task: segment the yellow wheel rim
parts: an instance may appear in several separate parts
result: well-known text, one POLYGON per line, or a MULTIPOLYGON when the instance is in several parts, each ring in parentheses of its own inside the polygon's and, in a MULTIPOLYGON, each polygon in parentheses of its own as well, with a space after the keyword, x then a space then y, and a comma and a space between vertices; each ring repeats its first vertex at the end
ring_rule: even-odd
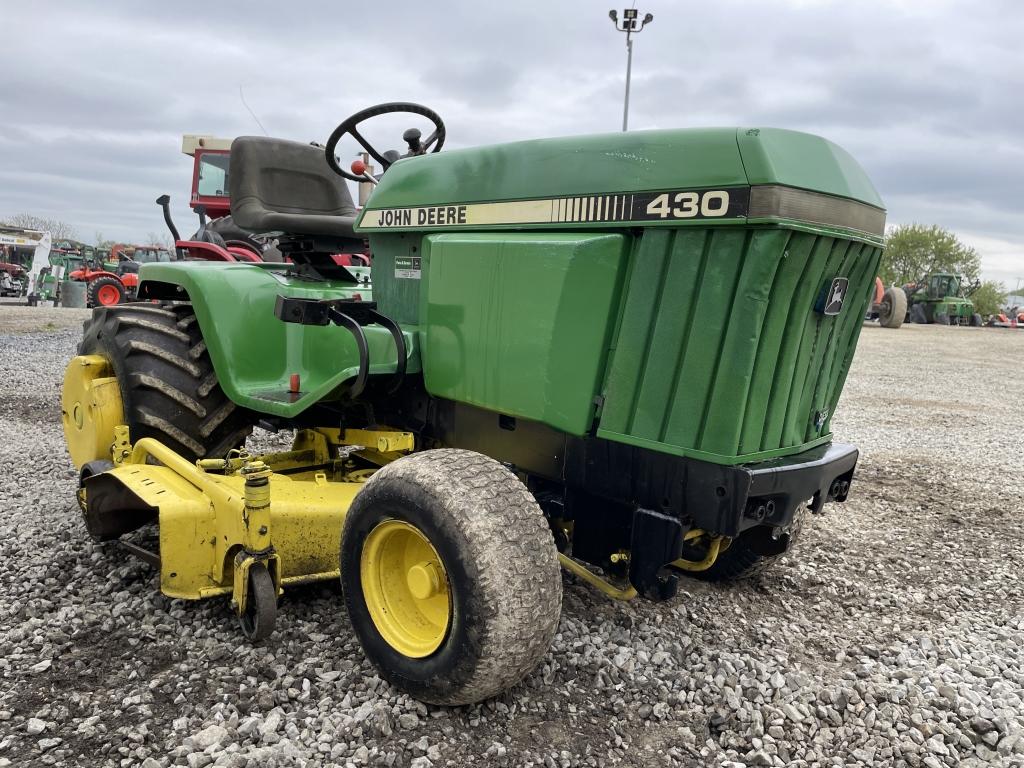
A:
POLYGON ((399 653, 412 658, 423 658, 436 651, 446 637, 450 621, 451 601, 447 575, 440 557, 425 535, 416 527, 403 521, 388 520, 378 524, 367 536, 360 558, 360 573, 364 598, 372 621, 384 640, 399 653))
POLYGON ((121 394, 117 380, 109 361, 98 355, 82 355, 72 359, 65 372, 62 391, 62 419, 65 438, 70 456, 76 467, 80 468, 87 462, 99 459, 110 459, 115 426, 125 423, 121 394))

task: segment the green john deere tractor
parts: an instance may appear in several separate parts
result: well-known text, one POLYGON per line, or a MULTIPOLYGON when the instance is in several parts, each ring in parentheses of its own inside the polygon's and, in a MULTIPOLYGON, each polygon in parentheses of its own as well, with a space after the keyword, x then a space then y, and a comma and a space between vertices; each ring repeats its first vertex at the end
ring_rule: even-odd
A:
POLYGON ((903 286, 903 290, 907 297, 908 312, 907 319, 911 322, 922 324, 936 323, 946 325, 959 325, 982 326, 981 314, 976 313, 972 302, 968 297, 972 290, 963 286, 963 278, 957 275, 946 273, 929 273, 916 282, 903 286))
POLYGON ((666 130, 538 140, 445 152, 442 119, 425 107, 404 103, 375 106, 342 122, 324 148, 261 137, 235 139, 230 155, 231 207, 235 222, 251 232, 275 232, 289 263, 148 263, 141 268, 140 302, 96 309, 65 377, 62 407, 68 450, 82 477, 78 498, 92 537, 118 541, 159 569, 162 592, 185 599, 227 596, 246 636, 261 641, 274 627, 279 593, 290 585, 340 577, 349 618, 366 653, 391 683, 426 701, 454 704, 482 700, 518 682, 543 658, 558 626, 562 592, 560 566, 612 597, 666 600, 677 594, 680 573, 724 581, 756 573, 787 550, 808 513, 846 499, 858 454, 853 446, 832 442, 831 420, 851 363, 879 262, 885 213, 880 199, 858 164, 840 148, 815 136, 775 129, 666 130), (356 129, 365 118, 405 111, 431 120, 433 132, 405 131, 406 154, 378 152, 356 129), (334 148, 350 133, 385 170, 378 179, 339 167, 334 148), (296 432, 291 450, 255 456, 243 446, 253 426, 296 432), (372 278, 333 259, 366 239, 373 249, 372 278), (357 214, 343 178, 377 184, 365 207, 357 214), (159 551, 131 532, 158 523, 159 551))

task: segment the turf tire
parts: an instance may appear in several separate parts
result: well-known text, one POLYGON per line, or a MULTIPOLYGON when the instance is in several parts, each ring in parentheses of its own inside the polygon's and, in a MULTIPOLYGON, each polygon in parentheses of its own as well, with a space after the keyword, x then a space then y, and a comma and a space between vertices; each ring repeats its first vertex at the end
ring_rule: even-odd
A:
POLYGON ((562 594, 560 567, 552 534, 536 501, 515 475, 492 458, 466 450, 442 449, 415 454, 385 466, 371 477, 346 514, 341 544, 341 577, 346 605, 354 629, 367 656, 389 683, 423 701, 447 705, 469 704, 489 698, 518 683, 535 668, 547 652, 559 622, 562 594), (452 606, 447 633, 439 648, 426 658, 413 659, 398 652, 380 635, 366 606, 360 575, 361 552, 367 536, 379 522, 394 518, 414 525, 428 538, 442 560, 448 579, 452 606))
POLYGON ((883 300, 883 304, 888 306, 888 312, 884 313, 880 313, 879 318, 880 326, 895 329, 900 327, 905 320, 907 313, 907 297, 905 292, 900 287, 892 286, 885 291, 883 300))
POLYGON ((251 414, 236 406, 221 390, 191 304, 162 305, 135 303, 94 308, 91 318, 84 323, 84 334, 77 353, 101 355, 110 361, 119 384, 125 415, 133 442, 144 437, 155 438, 191 461, 199 458, 222 457, 231 449, 242 445, 252 430, 251 414))

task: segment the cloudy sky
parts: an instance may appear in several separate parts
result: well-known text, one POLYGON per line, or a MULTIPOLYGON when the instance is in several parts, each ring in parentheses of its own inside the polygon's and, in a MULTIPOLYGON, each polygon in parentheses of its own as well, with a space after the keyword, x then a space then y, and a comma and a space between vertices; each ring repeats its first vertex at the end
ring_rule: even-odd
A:
MULTIPOLYGON (((625 42, 606 16, 611 4, 573 0, 410 2, 325 0, 171 3, 0 0, 0 216, 23 212, 69 221, 82 239, 140 240, 164 229, 154 198, 170 192, 181 230, 195 228, 187 206, 191 161, 179 152, 182 133, 207 133, 225 137, 262 132, 239 98, 239 88, 269 134, 322 143, 339 120, 369 104, 394 100, 419 101, 445 117, 451 147, 538 137, 612 131, 621 127, 625 42)), ((1024 4, 1016 0, 715 0, 644 0, 636 7, 657 17, 635 44, 631 129, 719 125, 774 126, 817 132, 844 146, 863 163, 888 205, 890 223, 931 222, 952 229, 983 254, 984 274, 1014 287, 1024 275, 1024 219, 1018 207, 1024 180, 1024 144, 1016 130, 1024 117, 1024 4)), ((370 137, 397 148, 402 125, 383 123, 370 137)))

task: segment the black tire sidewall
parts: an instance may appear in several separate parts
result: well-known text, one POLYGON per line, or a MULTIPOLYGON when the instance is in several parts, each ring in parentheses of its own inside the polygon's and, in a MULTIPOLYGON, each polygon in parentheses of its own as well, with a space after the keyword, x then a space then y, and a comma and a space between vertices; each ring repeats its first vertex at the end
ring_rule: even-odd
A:
POLYGON ((219 386, 201 395, 198 391, 201 381, 214 371, 206 353, 198 359, 190 354, 191 347, 202 340, 201 333, 182 332, 191 337, 188 341, 168 343, 162 336, 155 342, 197 366, 201 372, 198 377, 183 372, 177 367, 148 353, 133 353, 124 343, 122 319, 131 317, 144 319, 177 330, 177 324, 166 317, 154 316, 152 307, 145 303, 125 303, 120 305, 97 307, 92 310, 92 318, 85 323, 83 337, 78 347, 78 355, 96 354, 107 360, 112 367, 118 383, 125 422, 129 427, 133 442, 142 437, 154 437, 190 460, 212 456, 222 456, 226 449, 244 443, 244 436, 252 429, 245 429, 239 441, 235 440, 238 422, 253 423, 244 417, 232 414, 210 433, 202 433, 189 412, 180 409, 180 414, 193 422, 171 419, 175 426, 202 446, 204 451, 198 453, 191 447, 178 441, 176 437, 144 423, 140 414, 147 401, 146 389, 133 384, 133 374, 144 373, 157 377, 205 405, 208 413, 214 413, 228 399, 219 386))
POLYGON ((443 699, 449 692, 458 691, 474 675, 485 638, 472 637, 468 628, 484 625, 483 606, 475 597, 472 586, 478 583, 477 567, 465 556, 470 547, 463 534, 443 512, 441 500, 417 485, 404 481, 381 487, 371 487, 360 493, 347 516, 341 544, 341 578, 345 601, 353 627, 367 655, 388 681, 417 697, 427 701, 443 699), (396 651, 379 633, 369 613, 363 593, 360 570, 361 554, 368 534, 381 522, 392 519, 406 522, 421 530, 438 553, 447 574, 451 603, 448 632, 440 647, 425 658, 410 658, 396 651))
POLYGON ((258 642, 268 636, 272 631, 276 616, 277 600, 272 577, 265 566, 253 563, 249 571, 248 600, 253 609, 251 617, 248 610, 244 616, 239 616, 239 622, 243 632, 247 638, 254 642, 258 642))

